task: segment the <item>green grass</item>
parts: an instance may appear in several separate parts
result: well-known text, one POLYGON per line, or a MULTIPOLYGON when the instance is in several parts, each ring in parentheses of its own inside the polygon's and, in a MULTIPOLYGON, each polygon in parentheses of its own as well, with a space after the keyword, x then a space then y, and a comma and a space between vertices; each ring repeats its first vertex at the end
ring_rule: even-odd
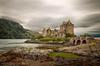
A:
POLYGON ((69 59, 73 59, 81 57, 79 56, 74 54, 61 52, 52 52, 54 53, 50 53, 49 56, 52 57, 61 57, 69 59))

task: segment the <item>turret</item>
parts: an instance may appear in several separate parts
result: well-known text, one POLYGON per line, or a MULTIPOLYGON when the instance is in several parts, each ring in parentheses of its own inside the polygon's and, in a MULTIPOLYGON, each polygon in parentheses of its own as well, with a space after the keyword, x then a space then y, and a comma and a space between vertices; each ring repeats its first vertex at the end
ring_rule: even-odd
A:
POLYGON ((69 19, 66 25, 66 33, 73 34, 74 34, 74 23, 73 25, 69 19))

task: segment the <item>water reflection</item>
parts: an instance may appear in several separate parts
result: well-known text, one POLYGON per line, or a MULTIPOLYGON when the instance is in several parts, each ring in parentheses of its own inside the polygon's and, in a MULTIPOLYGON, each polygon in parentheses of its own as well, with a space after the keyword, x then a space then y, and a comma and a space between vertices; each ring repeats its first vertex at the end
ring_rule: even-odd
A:
POLYGON ((28 39, 0 39, 0 51, 10 50, 11 49, 17 47, 30 47, 34 48, 40 46, 45 46, 43 45, 48 46, 56 46, 54 45, 46 44, 42 44, 30 43, 23 43, 28 39))
POLYGON ((40 46, 40 44, 29 43, 29 44, 23 42, 27 40, 28 39, 0 39, 0 51, 8 50, 12 48, 19 47, 30 47, 34 48, 35 47, 40 46))

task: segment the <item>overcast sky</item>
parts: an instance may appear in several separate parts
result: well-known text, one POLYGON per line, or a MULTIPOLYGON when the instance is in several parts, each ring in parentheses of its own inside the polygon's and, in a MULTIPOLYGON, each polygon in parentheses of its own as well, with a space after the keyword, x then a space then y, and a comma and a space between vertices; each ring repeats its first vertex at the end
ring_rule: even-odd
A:
POLYGON ((76 34, 85 33, 96 33, 100 34, 100 0, 0 0, 0 16, 6 16, 12 18, 13 18, 19 21, 19 23, 23 25, 25 28, 30 29, 36 31, 43 30, 41 29, 45 27, 47 28, 49 27, 54 28, 58 28, 61 23, 66 20, 71 20, 74 25, 75 23, 75 32, 76 34))

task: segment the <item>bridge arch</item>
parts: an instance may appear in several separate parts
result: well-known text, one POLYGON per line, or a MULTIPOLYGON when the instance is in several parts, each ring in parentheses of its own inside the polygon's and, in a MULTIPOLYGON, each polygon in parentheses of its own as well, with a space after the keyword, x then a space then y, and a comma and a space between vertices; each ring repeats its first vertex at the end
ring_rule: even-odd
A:
POLYGON ((75 45, 86 44, 88 43, 87 40, 88 39, 83 38, 85 39, 73 39, 73 43, 72 41, 73 45, 75 45))
POLYGON ((87 40, 82 40, 82 44, 87 44, 87 40))
POLYGON ((77 45, 81 44, 81 40, 77 40, 76 43, 77 45))

